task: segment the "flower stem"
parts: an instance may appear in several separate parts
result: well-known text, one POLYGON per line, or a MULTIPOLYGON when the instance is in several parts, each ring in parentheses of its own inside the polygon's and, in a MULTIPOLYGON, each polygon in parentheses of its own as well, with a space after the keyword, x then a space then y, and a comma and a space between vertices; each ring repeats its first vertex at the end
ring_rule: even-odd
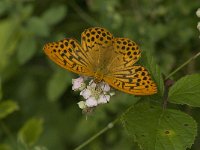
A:
POLYGON ((74 149, 75 150, 80 150, 91 142, 98 137, 104 133, 108 130, 112 128, 113 128, 113 126, 119 121, 118 117, 117 119, 111 122, 105 127, 101 130, 91 137, 86 141, 74 149))
POLYGON ((169 78, 181 69, 188 64, 193 60, 195 60, 199 55, 200 57, 200 52, 198 52, 198 53, 189 59, 184 63, 181 65, 167 76, 165 79, 168 79, 169 78))

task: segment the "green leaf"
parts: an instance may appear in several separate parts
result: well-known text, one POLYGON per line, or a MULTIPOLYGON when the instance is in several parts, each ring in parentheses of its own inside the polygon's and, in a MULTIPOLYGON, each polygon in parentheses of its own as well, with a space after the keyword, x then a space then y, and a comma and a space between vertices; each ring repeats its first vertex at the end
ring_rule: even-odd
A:
POLYGON ((29 19, 27 24, 27 28, 29 32, 33 35, 44 37, 47 37, 49 34, 49 28, 45 21, 42 19, 37 17, 33 17, 29 19))
POLYGON ((160 96, 162 96, 164 92, 164 84, 163 79, 161 73, 161 71, 159 67, 156 63, 154 59, 150 53, 151 52, 143 51, 141 59, 141 61, 140 61, 144 67, 146 67, 150 73, 153 79, 156 83, 158 88, 158 93, 159 91, 160 96))
POLYGON ((26 145, 31 146, 37 141, 41 134, 43 130, 43 119, 39 118, 31 118, 33 119, 29 119, 23 126, 19 131, 18 134, 18 138, 20 142, 26 145))
POLYGON ((32 149, 35 150, 48 150, 46 147, 42 146, 36 146, 32 149))
POLYGON ((0 104, 0 119, 2 119, 6 117, 8 115, 19 109, 18 105, 13 101, 9 100, 5 101, 2 101, 0 104))
POLYGON ((17 55, 18 60, 20 64, 24 64, 25 63, 33 57, 36 51, 36 42, 34 38, 30 36, 27 37, 26 35, 21 41, 18 48, 19 49, 17 55))
POLYGON ((169 93, 169 101, 173 103, 180 104, 185 104, 196 107, 200 107, 200 74, 194 74, 192 75, 188 75, 184 77, 179 80, 170 88, 169 93))
POLYGON ((33 5, 29 4, 24 6, 19 10, 20 12, 20 16, 23 21, 25 21, 29 18, 30 18, 32 14, 34 9, 33 5))
POLYGON ((56 72, 49 81, 48 85, 47 86, 47 95, 49 100, 52 101, 56 101, 64 92, 71 82, 72 78, 71 79, 71 74, 65 70, 60 70, 56 72))
POLYGON ((3 95, 2 88, 2 84, 1 75, 0 78, 0 100, 1 102, 3 95))
POLYGON ((17 20, 10 18, 12 19, 8 19, 2 20, 0 22, 0 42, 1 40, 0 49, 0 72, 10 63, 11 57, 15 51, 19 38, 19 30, 18 32, 19 26, 19 22, 17 20))
POLYGON ((62 20, 66 15, 67 10, 65 6, 60 5, 60 6, 53 7, 49 9, 42 15, 42 19, 49 25, 54 25, 62 20))
POLYGON ((122 116, 122 121, 123 125, 127 131, 131 138, 133 138, 135 142, 137 142, 141 149, 148 150, 184 150, 191 147, 194 142, 195 137, 197 133, 197 125, 194 119, 190 116, 182 112, 176 110, 168 109, 164 110, 159 107, 151 106, 146 103, 140 103, 130 109, 127 113, 122 116))
POLYGON ((6 144, 0 144, 0 150, 12 150, 10 146, 6 144))

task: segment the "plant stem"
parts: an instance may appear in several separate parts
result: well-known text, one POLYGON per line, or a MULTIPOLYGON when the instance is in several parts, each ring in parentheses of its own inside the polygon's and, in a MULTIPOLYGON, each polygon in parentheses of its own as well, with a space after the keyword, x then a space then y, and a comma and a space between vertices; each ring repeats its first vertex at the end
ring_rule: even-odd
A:
POLYGON ((80 145, 76 148, 73 150, 80 150, 95 139, 108 130, 112 128, 113 128, 113 126, 119 121, 118 117, 117 119, 111 122, 105 127, 101 130, 91 137, 86 141, 80 145))
POLYGON ((77 11, 76 12, 84 21, 93 26, 97 26, 99 23, 86 13, 83 9, 78 6, 80 5, 78 5, 73 1, 68 4, 75 10, 73 11, 77 11))
POLYGON ((165 79, 168 79, 169 78, 181 69, 188 64, 193 60, 197 58, 199 55, 200 57, 200 52, 198 52, 198 53, 189 59, 184 63, 181 65, 167 76, 165 79))
MULTIPOLYGON (((113 128, 113 127, 120 119, 120 117, 117 118, 117 119, 111 122, 105 127, 101 130, 91 137, 86 141, 74 149, 75 150, 80 150, 91 142, 104 133, 108 130, 112 128, 113 128)), ((166 78, 167 79, 173 75, 181 69, 186 65, 191 62, 191 61, 195 59, 199 56, 200 56, 200 52, 198 52, 198 53, 189 59, 184 63, 168 75, 166 78)), ((128 112, 132 107, 131 105, 122 115, 128 112)), ((165 109, 167 101, 167 98, 165 103, 164 101, 164 103, 163 108, 165 109)))

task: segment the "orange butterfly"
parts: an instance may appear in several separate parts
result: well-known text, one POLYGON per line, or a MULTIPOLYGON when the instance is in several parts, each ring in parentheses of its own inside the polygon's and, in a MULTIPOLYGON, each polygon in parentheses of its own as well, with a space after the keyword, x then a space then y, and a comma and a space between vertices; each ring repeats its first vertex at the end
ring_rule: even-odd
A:
POLYGON ((112 34, 104 28, 95 27, 87 29, 82 33, 81 40, 81 46, 76 40, 69 38, 65 39, 58 42, 48 43, 43 48, 48 57, 56 63, 62 67, 72 72, 85 76, 93 77, 95 82, 98 83, 104 81, 113 87, 117 89, 130 94, 139 95, 149 95, 157 93, 157 88, 155 82, 151 78, 147 70, 143 67, 138 65, 133 65, 140 59, 141 52, 136 43, 132 41, 127 38, 114 38, 112 34))

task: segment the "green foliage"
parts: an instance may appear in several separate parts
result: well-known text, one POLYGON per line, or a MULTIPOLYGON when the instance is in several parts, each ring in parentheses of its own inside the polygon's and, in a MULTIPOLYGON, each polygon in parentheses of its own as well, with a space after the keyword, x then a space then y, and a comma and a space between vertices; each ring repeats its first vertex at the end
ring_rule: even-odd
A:
POLYGON ((39 137, 42 132, 43 128, 43 119, 39 118, 31 118, 33 119, 29 119, 23 126, 19 131, 18 134, 18 138, 20 142, 28 146, 32 146, 37 141, 39 137))
POLYGON ((3 96, 2 87, 2 83, 1 82, 2 82, 0 77, 0 102, 1 101, 3 96))
POLYGON ((24 37, 19 44, 19 48, 18 46, 19 49, 17 54, 18 60, 20 64, 23 64, 30 60, 34 55, 36 52, 36 40, 32 37, 24 37))
POLYGON ((43 18, 35 17, 33 17, 29 19, 27 23, 27 29, 30 35, 31 34, 36 36, 47 37, 49 34, 49 28, 45 21, 46 20, 41 19, 43 18))
POLYGON ((1 41, 0 48, 0 74, 2 71, 10 61, 11 57, 14 52, 16 48, 17 43, 19 39, 19 33, 16 31, 19 29, 18 22, 16 20, 10 19, 6 19, 0 22, 0 37, 1 41))
POLYGON ((8 115, 19 109, 19 107, 16 103, 16 102, 9 100, 4 101, 0 102, 0 119, 2 119, 6 117, 8 116, 6 115, 8 115))
POLYGON ((69 0, 28 0, 0 0, 0 78, 1 82, 0 87, 0 117, 1 121, 0 126, 0 149, 5 150, 15 149, 26 150, 56 150, 73 149, 101 129, 112 120, 122 113, 129 107, 134 105, 122 118, 125 127, 130 137, 128 137, 121 126, 116 126, 86 146, 86 150, 101 149, 125 150, 139 149, 162 149, 161 146, 167 149, 185 149, 189 146, 191 150, 199 150, 200 144, 200 133, 196 131, 196 124, 192 117, 200 124, 199 95, 199 78, 200 62, 198 58, 177 72, 172 77, 178 81, 169 89, 169 97, 167 97, 164 88, 163 76, 167 75, 193 55, 198 52, 200 45, 199 38, 199 33, 196 28, 197 20, 195 13, 199 5, 199 1, 195 0, 191 2, 186 0, 178 1, 175 6, 173 1, 169 0, 163 1, 159 0, 155 1, 139 0, 140 1, 124 0, 90 0, 86 1, 76 0, 77 1, 69 0), (65 38, 75 38, 80 41, 81 32, 85 29, 93 26, 106 27, 115 37, 126 37, 135 41, 143 52, 139 63, 147 68, 156 83, 158 87, 158 94, 151 96, 141 97, 137 97, 119 92, 111 99, 110 103, 103 105, 86 117, 81 112, 77 105, 81 98, 76 92, 72 92, 71 88, 72 74, 62 69, 50 62, 43 52, 43 47, 45 43, 59 40, 65 38), (166 110, 162 110, 164 98, 169 100, 166 110), (33 116, 41 116, 42 119, 38 118, 33 118, 33 116), (193 140, 197 132, 196 141, 193 140), (191 74, 195 74, 183 77, 186 74, 191 74), (144 101, 151 103, 148 106, 144 101), (182 106, 176 104, 187 104, 182 106), (131 142, 134 138, 135 143, 131 142), (195 109, 189 106, 197 107, 195 109))
POLYGON ((142 62, 142 66, 143 64, 149 71, 153 79, 156 83, 158 88, 158 93, 161 95, 163 95, 164 91, 164 86, 163 79, 160 68, 159 67, 156 63, 153 57, 150 53, 150 52, 145 51, 142 53, 142 57, 140 61, 142 62))
POLYGON ((174 150, 184 150, 191 147, 195 138, 197 130, 197 125, 195 121, 188 115, 182 112, 176 110, 168 109, 164 110, 159 107, 152 106, 146 103, 141 103, 134 106, 126 113, 121 117, 123 125, 127 131, 128 134, 138 143, 140 148, 146 150, 167 150, 165 149, 174 150))
POLYGON ((0 144, 0 150, 12 150, 10 146, 5 144, 0 144))
POLYGON ((67 10, 65 6, 60 5, 60 6, 50 8, 45 12, 44 13, 42 16, 42 18, 46 23, 46 24, 50 25, 54 25, 61 21, 65 16, 67 12, 66 12, 67 10))
POLYGON ((200 107, 200 74, 194 74, 192 75, 188 75, 184 77, 179 80, 170 88, 169 95, 169 101, 173 103, 180 104, 186 104, 195 107, 200 107))
POLYGON ((70 84, 71 86, 70 82, 71 84, 71 77, 69 73, 64 70, 60 70, 62 71, 58 71, 54 73, 52 77, 49 81, 47 85, 47 94, 48 98, 50 101, 54 101, 58 99, 63 93, 70 84))

